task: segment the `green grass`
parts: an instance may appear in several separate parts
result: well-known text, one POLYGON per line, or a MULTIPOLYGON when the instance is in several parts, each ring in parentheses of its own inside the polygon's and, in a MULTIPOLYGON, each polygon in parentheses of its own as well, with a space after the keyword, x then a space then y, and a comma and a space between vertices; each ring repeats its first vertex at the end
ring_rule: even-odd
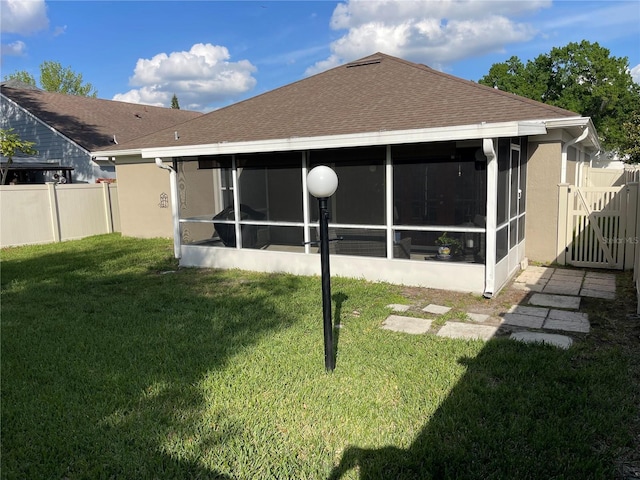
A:
POLYGON ((232 478, 237 479, 408 478, 614 478, 618 453, 631 445, 629 426, 635 415, 637 389, 629 369, 629 352, 612 344, 595 347, 586 340, 568 351, 501 340, 469 342, 395 333, 378 328, 389 312, 385 305, 404 301, 397 286, 334 278, 332 282, 337 345, 337 367, 331 375, 324 371, 320 278, 177 268, 168 240, 139 240, 110 235, 51 245, 2 250, 1 343, 1 478, 6 479, 79 479, 232 478))

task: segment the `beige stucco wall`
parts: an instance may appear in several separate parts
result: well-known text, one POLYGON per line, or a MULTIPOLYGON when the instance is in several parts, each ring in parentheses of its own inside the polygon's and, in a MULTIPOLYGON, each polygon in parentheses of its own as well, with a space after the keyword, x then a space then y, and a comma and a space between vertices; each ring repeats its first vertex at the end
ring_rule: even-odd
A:
POLYGON ((127 236, 146 238, 163 237, 169 238, 173 236, 172 221, 172 213, 169 172, 156 166, 152 160, 143 160, 139 158, 119 158, 116 167, 118 182, 118 195, 120 208, 122 235, 127 236), (164 193, 168 196, 167 204, 162 204, 160 196, 164 193))
POLYGON ((558 186, 561 176, 561 145, 559 141, 546 143, 538 142, 529 142, 529 152, 526 209, 526 255, 530 261, 548 263, 556 260, 558 211, 558 186))

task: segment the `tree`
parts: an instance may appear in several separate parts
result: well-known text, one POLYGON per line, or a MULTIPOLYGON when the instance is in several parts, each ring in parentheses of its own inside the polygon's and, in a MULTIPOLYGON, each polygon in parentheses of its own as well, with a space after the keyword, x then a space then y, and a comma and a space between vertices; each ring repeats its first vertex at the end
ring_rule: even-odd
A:
POLYGON ((591 118, 597 130, 604 148, 618 152, 628 141, 623 124, 630 119, 640 102, 640 86, 635 83, 631 77, 627 58, 610 56, 610 51, 596 43, 583 41, 579 43, 570 43, 564 47, 552 49, 549 53, 540 55, 525 65, 515 56, 505 62, 492 65, 488 74, 480 79, 479 83, 573 111, 591 118))
POLYGON ((26 71, 17 71, 13 73, 5 76, 3 80, 15 80, 22 83, 36 87, 36 80, 31 74, 26 71))
POLYGON ((174 109, 180 109, 178 99, 175 93, 174 92, 171 102, 171 108, 174 109))
POLYGON ((44 61, 40 67, 41 72, 40 77, 40 83, 45 91, 90 97, 96 98, 97 94, 91 83, 82 84, 83 78, 82 74, 73 72, 70 67, 63 67, 59 62, 49 61, 44 61))
MULTIPOLYGON (((74 72, 70 66, 64 67, 58 62, 50 61, 44 61, 40 66, 40 73, 39 82, 42 89, 46 91, 74 95, 96 98, 98 93, 94 88, 91 83, 83 83, 83 78, 82 74, 74 72)), ((15 79, 31 85, 36 86, 36 82, 32 75, 25 71, 17 71, 9 75, 5 76, 5 79, 15 79)))
POLYGON ((628 163, 640 164, 640 108, 632 115, 628 121, 623 124, 623 130, 625 134, 625 140, 622 145, 620 152, 622 154, 628 158, 628 163))
POLYGON ((32 148, 35 143, 33 142, 21 140, 18 134, 14 133, 12 128, 7 130, 3 129, 0 129, 0 153, 8 160, 0 170, 1 176, 0 184, 5 186, 9 170, 9 166, 13 163, 13 158, 16 154, 21 153, 27 155, 33 155, 38 154, 36 150, 32 148))

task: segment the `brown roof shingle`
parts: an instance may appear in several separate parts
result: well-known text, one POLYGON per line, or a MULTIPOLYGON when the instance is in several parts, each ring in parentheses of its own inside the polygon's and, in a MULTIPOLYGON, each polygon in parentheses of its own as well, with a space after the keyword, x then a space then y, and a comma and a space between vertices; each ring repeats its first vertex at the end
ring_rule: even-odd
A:
POLYGON ((175 129, 166 129, 109 150, 212 144, 220 142, 236 142, 365 133, 488 123, 574 117, 579 114, 494 89, 385 54, 379 53, 338 67, 215 111, 186 123, 175 129), (173 134, 176 129, 180 133, 177 140, 173 134))
POLYGON ((81 146, 90 151, 102 148, 115 146, 113 136, 121 144, 157 131, 202 116, 200 112, 157 107, 86 97, 49 92, 32 88, 18 88, 8 85, 1 85, 1 93, 39 119, 81 146))

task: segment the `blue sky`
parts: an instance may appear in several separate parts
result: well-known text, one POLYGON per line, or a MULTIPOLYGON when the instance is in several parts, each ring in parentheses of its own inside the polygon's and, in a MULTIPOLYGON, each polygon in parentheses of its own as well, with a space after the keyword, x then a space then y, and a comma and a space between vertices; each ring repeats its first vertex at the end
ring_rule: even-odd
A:
POLYGON ((429 66, 475 82, 494 64, 514 55, 525 61, 558 46, 584 39, 608 48, 615 57, 628 57, 632 75, 640 84, 640 1, 462 0, 451 1, 371 0, 315 1, 84 1, 0 0, 2 57, 0 65, 1 77, 22 69, 39 78, 39 65, 46 60, 56 61, 80 74, 97 89, 100 98, 168 106, 174 92, 183 108, 207 111, 268 91, 338 65, 380 51, 429 66))

